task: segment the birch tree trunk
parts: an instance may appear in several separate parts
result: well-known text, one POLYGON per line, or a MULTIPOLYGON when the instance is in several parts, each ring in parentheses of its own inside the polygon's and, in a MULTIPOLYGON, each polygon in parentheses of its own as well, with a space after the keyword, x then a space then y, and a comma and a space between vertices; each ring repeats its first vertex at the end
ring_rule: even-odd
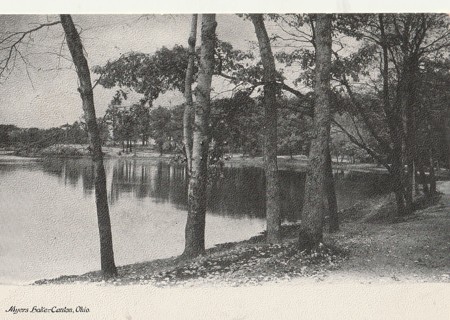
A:
POLYGON ((188 190, 188 214, 185 232, 185 249, 183 255, 187 257, 195 257, 205 253, 205 224, 206 202, 207 172, 207 166, 209 142, 209 137, 210 95, 211 85, 214 66, 215 32, 217 24, 215 18, 215 14, 202 14, 201 41, 201 48, 200 65, 198 77, 198 84, 195 91, 196 101, 194 110, 195 116, 193 132, 192 166, 188 190))
POLYGON ((192 15, 191 28, 190 35, 188 40, 189 50, 189 55, 187 68, 186 72, 185 83, 185 90, 184 94, 186 102, 183 117, 183 141, 186 159, 188 175, 190 175, 191 170, 192 166, 192 133, 193 111, 193 106, 192 87, 194 72, 195 53, 195 49, 197 33, 197 23, 198 17, 197 13, 192 15))
POLYGON ((253 23, 258 41, 262 63, 264 70, 264 94, 263 101, 265 116, 265 128, 264 159, 264 163, 266 179, 266 208, 267 230, 267 242, 272 243, 278 243, 282 241, 281 234, 280 192, 277 159, 277 105, 276 96, 277 92, 276 73, 275 63, 268 35, 264 23, 263 14, 252 14, 250 16, 253 23))
POLYGON ((315 39, 316 55, 315 80, 314 89, 316 102, 315 107, 314 126, 310 151, 304 203, 302 217, 302 225, 299 237, 299 247, 303 250, 310 251, 323 241, 323 228, 324 214, 327 209, 326 203, 327 199, 325 182, 326 182, 327 155, 329 147, 330 126, 331 118, 329 93, 330 87, 331 49, 332 42, 331 35, 331 15, 325 14, 318 14, 316 21, 316 35, 315 39))
POLYGON ((117 271, 114 260, 111 227, 109 209, 107 199, 106 177, 103 162, 103 156, 100 135, 96 120, 93 96, 93 91, 88 64, 83 52, 83 46, 78 32, 75 27, 72 19, 70 15, 61 15, 61 22, 65 33, 66 39, 78 77, 80 84, 78 90, 82 100, 82 105, 86 122, 94 166, 95 170, 94 174, 96 203, 100 243, 101 267, 102 273, 104 278, 110 278, 117 275, 117 271))

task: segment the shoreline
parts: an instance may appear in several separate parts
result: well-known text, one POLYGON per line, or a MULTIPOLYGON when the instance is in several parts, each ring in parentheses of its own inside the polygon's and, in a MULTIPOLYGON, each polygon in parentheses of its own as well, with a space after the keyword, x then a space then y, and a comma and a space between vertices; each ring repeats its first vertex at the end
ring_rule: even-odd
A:
MULTIPOLYGON (((138 151, 136 155, 132 153, 119 155, 120 147, 103 147, 104 155, 104 160, 116 159, 131 160, 142 160, 159 161, 177 163, 183 163, 176 159, 180 156, 177 154, 166 154, 160 155, 156 152, 150 151, 146 147, 143 152, 138 146, 138 151)), ((13 156, 28 159, 89 159, 90 155, 88 153, 76 155, 60 154, 43 154, 39 152, 23 154, 18 154, 14 151, 9 151, 5 152, 0 150, 0 156, 13 156)), ((333 170, 340 170, 367 173, 387 174, 387 169, 372 163, 358 163, 354 164, 348 163, 337 163, 333 162, 333 170)), ((278 156, 278 165, 280 170, 307 172, 308 161, 307 157, 303 155, 296 155, 291 158, 290 156, 278 156)), ((257 156, 253 157, 240 154, 230 154, 230 159, 223 160, 224 166, 250 166, 262 168, 264 166, 262 156, 257 156)), ((87 146, 79 145, 76 147, 80 150, 85 150, 87 146)))
POLYGON ((324 233, 324 246, 309 254, 298 251, 296 244, 299 224, 283 225, 283 243, 279 245, 266 245, 264 232, 247 240, 220 244, 207 250, 207 255, 193 259, 184 259, 180 256, 118 266, 119 276, 104 282, 98 270, 78 275, 66 275, 51 279, 41 279, 30 285, 90 284, 120 286, 127 285, 149 285, 153 287, 250 286, 272 283, 320 282, 343 283, 350 281, 358 281, 362 283, 450 283, 450 258, 447 254, 450 250, 450 235, 444 231, 450 229, 450 182, 445 182, 438 185, 443 193, 425 208, 418 210, 412 215, 399 222, 393 223, 386 221, 381 211, 389 210, 390 203, 386 204, 386 197, 372 200, 341 211, 341 231, 333 234, 324 233), (383 210, 377 205, 381 203, 385 206, 383 210), (371 215, 380 217, 368 219, 371 215))
MULTIPOLYGON (((157 162, 176 163, 181 164, 182 162, 176 160, 177 154, 166 154, 160 155, 154 152, 148 152, 135 155, 133 154, 118 155, 114 150, 119 148, 115 148, 113 151, 104 152, 104 160, 118 159, 121 160, 137 160, 141 161, 145 160, 157 162)), ((349 162, 339 163, 333 162, 333 170, 339 171, 348 171, 360 173, 388 175, 388 171, 383 167, 374 163, 347 163, 349 162)), ((308 167, 308 159, 303 155, 295 155, 292 160, 289 156, 278 156, 278 169, 284 171, 289 171, 306 172, 308 167)), ((261 156, 252 157, 239 154, 234 154, 228 159, 223 161, 225 167, 254 167, 263 168, 264 164, 261 156)), ((89 154, 73 156, 67 155, 44 155, 40 154, 16 155, 12 150, 9 154, 0 152, 0 156, 11 157, 15 157, 23 159, 31 159, 35 160, 50 159, 91 159, 89 154)), ((450 180, 450 169, 441 168, 435 172, 437 181, 445 181, 450 180)))

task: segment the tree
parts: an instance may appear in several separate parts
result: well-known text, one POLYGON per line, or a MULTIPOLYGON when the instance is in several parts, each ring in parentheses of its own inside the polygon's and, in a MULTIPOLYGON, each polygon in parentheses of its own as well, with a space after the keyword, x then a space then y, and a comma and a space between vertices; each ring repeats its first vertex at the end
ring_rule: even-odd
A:
POLYGON ((110 278, 117 275, 117 270, 114 260, 111 226, 109 210, 107 199, 106 179, 102 153, 100 133, 97 125, 95 111, 93 95, 93 91, 88 64, 84 55, 82 43, 78 32, 70 15, 60 15, 61 21, 65 34, 67 43, 78 77, 80 85, 78 89, 81 97, 85 120, 87 125, 94 166, 94 177, 98 224, 100 240, 101 270, 104 278, 110 278))
MULTIPOLYGON (((276 42, 281 46, 286 46, 286 49, 277 53, 276 57, 278 61, 284 63, 288 68, 297 65, 301 68, 303 72, 299 73, 297 78, 293 81, 295 85, 302 83, 309 87, 314 85, 315 68, 317 48, 315 39, 317 32, 315 25, 316 16, 309 14, 288 14, 284 15, 272 14, 270 17, 279 27, 280 32, 273 37, 276 42)), ((338 212, 332 167, 331 155, 326 155, 330 160, 326 162, 327 167, 326 182, 327 188, 326 188, 328 203, 328 213, 330 225, 330 232, 337 231, 339 227, 338 220, 338 212)), ((295 95, 301 101, 300 106, 296 111, 314 118, 313 101, 310 93, 303 93, 281 82, 281 89, 295 95)), ((328 153, 332 150, 328 149, 328 153)))
POLYGON ((301 103, 297 98, 288 98, 278 100, 279 111, 278 109, 278 153, 281 154, 289 155, 292 160, 294 154, 302 154, 306 155, 309 153, 310 137, 310 132, 312 128, 311 118, 304 113, 298 110, 297 105, 301 103))
POLYGON ((331 36, 331 22, 332 16, 325 14, 319 14, 316 19, 315 29, 316 29, 315 40, 316 53, 315 56, 315 76, 314 91, 315 95, 314 124, 311 147, 309 157, 309 161, 302 217, 302 224, 299 239, 299 245, 301 249, 308 250, 315 248, 318 244, 322 242, 324 213, 326 210, 325 199, 327 199, 326 192, 326 177, 327 159, 329 152, 329 142, 331 118, 330 104, 331 52, 332 39, 331 36))
POLYGON ((185 232, 185 249, 183 255, 187 257, 194 257, 205 253, 205 226, 206 204, 207 171, 208 165, 209 131, 208 133, 210 109, 210 92, 215 59, 214 58, 214 53, 216 38, 215 30, 217 25, 215 17, 215 14, 202 14, 200 67, 198 77, 198 84, 195 92, 196 100, 194 112, 195 116, 193 131, 192 165, 191 174, 189 178, 188 197, 188 214, 185 232))
POLYGON ((9 147, 13 145, 13 138, 14 132, 19 130, 18 126, 12 125, 5 125, 1 124, 0 127, 0 147, 9 147))
POLYGON ((262 14, 252 14, 250 17, 254 26, 256 35, 258 40, 259 48, 264 71, 263 81, 264 85, 264 97, 263 95, 265 136, 264 147, 264 163, 266 179, 266 208, 267 230, 267 241, 270 243, 278 243, 282 241, 281 236, 281 220, 280 197, 280 191, 277 160, 277 97, 278 86, 276 81, 277 75, 274 57, 271 49, 270 40, 265 27, 262 14))
POLYGON ((109 61, 103 66, 95 66, 92 71, 99 75, 98 83, 104 87, 109 89, 119 87, 118 94, 120 99, 127 99, 127 90, 132 90, 137 93, 142 95, 141 102, 150 106, 159 95, 171 90, 178 90, 183 92, 184 88, 184 71, 186 67, 188 59, 188 53, 186 49, 180 45, 176 45, 171 49, 163 47, 152 54, 152 55, 139 52, 131 52, 121 55, 117 60, 109 61))
POLYGON ((244 92, 239 91, 231 98, 217 99, 212 102, 211 111, 211 140, 214 141, 214 158, 220 158, 227 152, 248 154, 254 156, 261 152, 262 145, 261 141, 262 131, 261 124, 263 121, 263 112, 261 104, 256 102, 244 92))
POLYGON ((171 112, 167 108, 161 107, 153 109, 150 113, 150 123, 149 125, 150 129, 149 134, 151 138, 155 141, 157 148, 161 156, 164 153, 165 145, 170 142, 171 138, 172 131, 173 131, 170 125, 171 119, 171 112))
POLYGON ((185 155, 188 174, 190 174, 192 166, 192 129, 193 107, 192 88, 192 84, 194 81, 194 74, 195 52, 196 39, 197 35, 197 23, 198 17, 197 13, 192 15, 191 28, 190 35, 188 40, 189 50, 189 54, 185 80, 185 87, 184 94, 186 102, 183 117, 183 139, 184 151, 185 155))
POLYGON ((425 59, 442 60, 442 51, 450 46, 450 36, 448 16, 438 14, 408 14, 392 15, 380 14, 378 15, 342 15, 338 21, 338 29, 347 35, 353 36, 358 40, 362 40, 363 44, 357 52, 344 59, 337 59, 339 68, 346 72, 340 72, 339 81, 345 89, 351 101, 352 108, 363 121, 366 127, 378 144, 378 151, 371 148, 362 140, 354 136, 349 139, 365 149, 373 157, 383 164, 392 176, 398 211, 393 212, 393 220, 413 211, 412 196, 417 158, 417 126, 424 125, 417 121, 419 109, 417 94, 421 85, 421 66, 425 59), (366 89, 363 95, 354 93, 351 83, 346 76, 358 79, 362 76, 366 82, 366 89), (368 103, 368 96, 372 102, 370 108, 365 107, 368 103), (404 173, 404 165, 407 165, 408 171, 404 173), (373 80, 373 75, 378 75, 378 79, 373 80))

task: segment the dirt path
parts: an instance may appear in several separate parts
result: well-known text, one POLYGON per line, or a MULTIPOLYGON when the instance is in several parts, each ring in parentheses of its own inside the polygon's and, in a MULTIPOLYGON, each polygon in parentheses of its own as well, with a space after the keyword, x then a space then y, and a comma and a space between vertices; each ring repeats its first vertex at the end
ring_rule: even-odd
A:
POLYGON ((329 273, 328 281, 337 281, 352 278, 356 278, 363 282, 386 281, 440 282, 450 282, 450 181, 439 183, 439 191, 444 193, 436 205, 415 212, 414 216, 404 222, 389 225, 383 224, 363 223, 355 222, 344 224, 340 233, 335 236, 338 243, 350 251, 349 259, 343 263, 340 270, 329 273))

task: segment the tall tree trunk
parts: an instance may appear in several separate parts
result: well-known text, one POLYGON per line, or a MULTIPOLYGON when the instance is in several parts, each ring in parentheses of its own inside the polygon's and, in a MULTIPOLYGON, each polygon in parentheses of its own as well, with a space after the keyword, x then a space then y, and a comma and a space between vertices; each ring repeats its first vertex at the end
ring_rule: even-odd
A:
POLYGON ((383 80, 383 106, 387 119, 391 141, 393 146, 391 154, 392 162, 390 173, 396 198, 397 210, 391 218, 394 220, 399 216, 405 215, 405 206, 403 180, 403 172, 402 149, 403 142, 402 135, 402 123, 401 110, 399 104, 392 105, 390 102, 389 83, 389 64, 388 47, 384 25, 384 14, 379 14, 379 18, 381 38, 381 43, 383 54, 383 68, 382 72, 383 80))
POLYGON ((434 166, 434 159, 432 150, 430 148, 430 171, 429 175, 430 187, 430 195, 435 195, 437 190, 436 187, 436 178, 434 166))
POLYGON ((209 135, 208 131, 210 112, 210 94, 212 78, 214 67, 215 31, 217 24, 215 18, 215 14, 203 14, 202 16, 200 65, 198 77, 198 83, 195 93, 196 97, 195 112, 195 118, 193 132, 192 166, 189 180, 188 195, 188 214, 185 232, 185 249, 183 255, 187 257, 194 257, 205 253, 205 225, 206 203, 207 171, 207 166, 209 142, 209 135))
POLYGON ((282 241, 281 232, 280 190, 277 161, 277 90, 275 61, 271 49, 270 40, 265 27, 262 14, 252 14, 250 16, 254 26, 256 35, 258 40, 261 58, 264 70, 264 95, 263 100, 265 115, 265 132, 264 155, 264 161, 266 180, 266 208, 267 230, 267 242, 272 243, 278 243, 282 241))
POLYGON ((194 72, 195 53, 195 49, 197 34, 197 23, 198 17, 197 13, 192 15, 191 28, 190 35, 188 40, 189 50, 189 55, 188 62, 185 79, 185 90, 184 94, 186 102, 183 117, 183 144, 186 160, 188 174, 190 174, 192 166, 192 133, 193 111, 193 106, 192 87, 194 72))
POLYGON ((444 120, 445 132, 445 141, 447 152, 447 159, 446 166, 447 164, 447 169, 450 170, 450 105, 448 105, 447 108, 447 110, 443 120, 444 120))
POLYGON ((422 184, 422 188, 423 192, 426 196, 429 196, 430 193, 428 185, 428 179, 425 173, 425 171, 423 163, 423 158, 422 156, 418 162, 418 167, 422 184))
POLYGON ((326 163, 326 189, 328 206, 329 218, 329 232, 332 233, 339 231, 339 225, 338 210, 334 178, 332 168, 332 160, 329 145, 328 147, 326 163))
POLYGON ((406 117, 406 128, 405 145, 407 170, 407 176, 405 200, 406 200, 405 214, 411 214, 413 211, 413 196, 415 185, 415 163, 414 165, 416 139, 415 135, 416 127, 415 123, 416 95, 417 88, 416 84, 416 80, 418 68, 418 59, 413 55, 406 60, 403 75, 403 80, 405 83, 401 88, 405 91, 402 92, 403 106, 406 117))
POLYGON ((327 199, 325 183, 326 179, 327 153, 329 153, 329 142, 331 115, 329 94, 330 86, 331 52, 331 15, 327 14, 318 14, 316 21, 316 32, 315 43, 316 53, 315 82, 314 86, 315 98, 314 126, 311 145, 306 183, 305 197, 302 216, 302 226, 299 237, 299 245, 301 249, 309 251, 317 246, 323 240, 323 220, 326 209, 325 199, 327 199))
POLYGON ((100 241, 101 269, 104 277, 109 278, 117 275, 117 271, 114 260, 112 236, 109 209, 107 199, 106 179, 102 153, 100 133, 97 125, 95 112, 92 86, 88 64, 83 52, 83 48, 81 40, 70 15, 61 15, 61 22, 65 33, 66 39, 77 73, 80 85, 78 91, 80 92, 84 114, 86 121, 95 171, 94 176, 97 213, 100 241))
POLYGON ((430 196, 436 195, 435 194, 437 190, 436 187, 436 178, 434 166, 434 152, 435 150, 432 138, 432 136, 431 117, 430 116, 428 120, 429 122, 427 126, 428 132, 428 137, 429 145, 428 149, 429 169, 430 192, 430 196))

